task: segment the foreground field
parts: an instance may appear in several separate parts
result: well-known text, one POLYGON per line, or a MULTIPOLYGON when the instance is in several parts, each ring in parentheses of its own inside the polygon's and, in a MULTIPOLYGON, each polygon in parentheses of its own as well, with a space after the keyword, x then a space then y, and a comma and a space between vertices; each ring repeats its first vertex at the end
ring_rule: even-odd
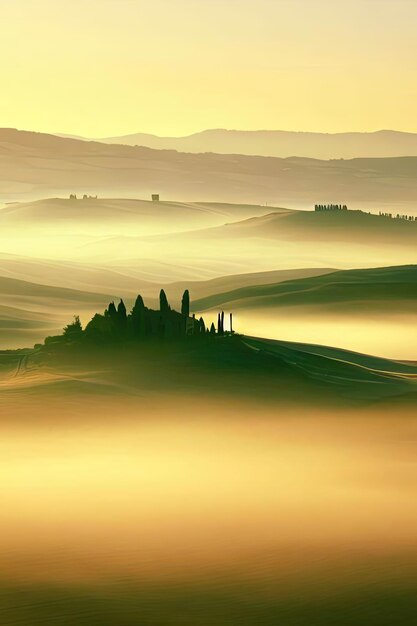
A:
POLYGON ((141 624, 229 626, 328 625, 390 626, 398 620, 406 626, 413 625, 417 567, 414 446, 417 366, 324 347, 235 337, 221 338, 196 346, 170 343, 80 351, 74 346, 0 354, 1 466, 8 475, 2 487, 2 514, 0 524, 0 613, 4 626, 42 626, 47 622, 81 626, 134 626, 141 624))

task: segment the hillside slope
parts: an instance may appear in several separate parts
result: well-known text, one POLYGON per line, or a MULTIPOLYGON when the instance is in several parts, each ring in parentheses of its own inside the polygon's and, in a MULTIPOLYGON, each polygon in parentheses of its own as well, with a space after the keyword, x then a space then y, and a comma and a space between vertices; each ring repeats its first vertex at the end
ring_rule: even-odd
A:
POLYGON ((163 233, 222 225, 227 221, 239 220, 258 215, 264 215, 266 210, 270 211, 285 212, 289 210, 255 205, 222 203, 194 203, 164 201, 156 202, 140 199, 110 198, 80 198, 75 199, 63 198, 50 198, 29 202, 17 202, 8 204, 0 210, 0 224, 3 230, 21 226, 30 226, 40 229, 48 225, 54 229, 73 233, 79 231, 84 232, 89 228, 95 233, 124 233, 150 234, 163 233))
POLYGON ((244 288, 251 288, 257 285, 262 285, 275 284, 290 280, 300 279, 334 272, 334 270, 329 268, 297 268, 299 269, 280 270, 261 272, 257 272, 242 274, 233 274, 203 281, 181 281, 168 284, 164 287, 169 295, 173 297, 173 302, 179 302, 184 289, 189 289, 193 300, 193 306, 203 298, 215 297, 219 294, 244 288))
POLYGON ((109 295, 100 294, 54 286, 38 284, 6 277, 0 276, 0 349, 32 346, 33 344, 42 340, 45 335, 54 334, 70 321, 74 315, 78 314, 88 319, 98 310, 102 309, 113 298, 109 295))
POLYGON ((342 241, 354 243, 362 242, 367 243, 410 245, 414 246, 417 242, 417 221, 394 219, 360 211, 293 211, 278 213, 270 213, 266 215, 207 229, 181 235, 182 238, 197 238, 204 240, 259 238, 268 239, 298 241, 342 241))
POLYGON ((329 307, 347 312, 351 307, 359 307, 364 310, 374 309, 393 310, 417 313, 417 265, 382 268, 340 271, 273 284, 248 286, 197 300, 194 304, 197 310, 202 311, 212 308, 225 308, 233 310, 243 308, 251 309, 256 308, 292 307, 313 306, 329 311, 329 307))
MULTIPOLYGON (((50 387, 96 393, 121 393, 141 397, 151 394, 179 393, 208 394, 212 396, 233 396, 238 392, 240 397, 258 397, 265 401, 278 400, 282 403, 339 403, 341 398, 348 404, 396 398, 415 403, 417 398, 417 365, 403 363, 330 347, 234 336, 230 337, 204 338, 196 341, 142 344, 98 346, 76 344, 48 346, 29 355, 17 381, 11 380, 12 386, 40 388, 43 393, 50 387)), ((0 383, 7 387, 7 382, 16 365, 7 353, 3 358, 0 352, 0 366, 3 361, 4 373, 0 383)))
MULTIPOLYGON (((122 272, 126 268, 143 268, 146 259, 157 259, 164 262, 166 266, 179 265, 189 271, 186 280, 207 278, 229 274, 242 274, 266 271, 271 268, 287 269, 329 267, 343 269, 414 264, 417 241, 417 221, 393 219, 359 211, 316 212, 312 211, 278 211, 274 213, 237 222, 230 222, 222 226, 153 236, 137 236, 133 235, 106 237, 86 243, 79 251, 87 259, 94 259, 104 264, 111 262, 122 272)), ((172 274, 172 280, 182 280, 176 277, 172 274)))

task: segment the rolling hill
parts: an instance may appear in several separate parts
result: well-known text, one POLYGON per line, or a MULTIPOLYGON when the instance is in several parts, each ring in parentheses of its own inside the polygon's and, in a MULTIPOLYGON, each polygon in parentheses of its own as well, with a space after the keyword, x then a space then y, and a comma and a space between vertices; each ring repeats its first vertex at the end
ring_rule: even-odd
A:
POLYGON ((12 389, 15 385, 48 391, 48 386, 93 393, 100 392, 141 396, 171 392, 204 393, 216 396, 233 396, 238 390, 241 397, 261 397, 264 401, 279 400, 283 403, 302 404, 306 401, 315 404, 339 402, 341 397, 348 404, 396 398, 415 403, 417 396, 417 365, 380 358, 331 347, 235 336, 197 339, 193 341, 143 344, 98 346, 76 344, 47 346, 13 359, 10 353, 0 354, 0 363, 3 367, 3 377, 0 381, 5 387, 14 371, 21 379, 12 381, 12 389))
POLYGON ((379 158, 362 158, 326 161, 298 157, 284 159, 275 157, 211 154, 195 154, 123 145, 84 141, 11 129, 0 129, 0 194, 3 201, 28 200, 71 193, 119 197, 146 196, 159 191, 162 199, 179 198, 185 201, 201 200, 213 202, 240 202, 254 204, 270 203, 277 206, 302 205, 311 207, 316 202, 342 202, 354 207, 395 208, 408 207, 417 201, 417 157, 379 158))
MULTIPOLYGON (((235 221, 258 215, 264 215, 266 210, 265 206, 223 203, 193 203, 160 201, 156 202, 141 199, 109 198, 81 198, 76 199, 62 198, 50 198, 29 202, 16 202, 8 204, 0 210, 0 224, 3 230, 26 226, 42 229, 50 225, 55 230, 71 233, 79 231, 84 232, 90 228, 94 234, 115 233, 155 234, 221 225, 230 220, 235 221)), ((269 207, 269 210, 286 211, 284 209, 269 207)))
POLYGON ((134 276, 124 273, 114 271, 99 266, 67 261, 37 258, 0 253, 0 277, 16 279, 22 284, 36 283, 41 286, 60 287, 64 285, 68 289, 96 294, 116 293, 125 296, 136 296, 138 289, 147 292, 155 288, 155 284, 145 279, 141 272, 136 272, 134 276))
POLYGON ((256 285, 262 285, 275 284, 290 280, 293 280, 322 275, 335 271, 329 268, 298 268, 300 269, 279 270, 263 272, 257 272, 242 274, 234 274, 220 277, 204 281, 183 281, 171 283, 164 286, 165 289, 174 303, 178 304, 184 290, 188 288, 192 295, 193 305, 201 298, 215 297, 220 293, 243 288, 250 288, 256 285))
MULTIPOLYGON (((282 210, 274 213, 237 222, 230 222, 221 226, 152 236, 127 235, 101 238, 84 244, 78 251, 88 263, 92 260, 111 266, 121 272, 144 268, 151 259, 164 263, 166 268, 176 266, 177 270, 167 279, 171 282, 182 279, 178 274, 178 268, 187 268, 186 280, 199 280, 228 274, 241 274, 266 271, 272 268, 284 269, 330 267, 342 269, 414 264, 417 239, 417 221, 393 219, 359 211, 306 211, 282 210)), ((168 281, 162 277, 163 284, 168 281)))
POLYGON ((412 246, 417 245, 417 221, 393 219, 366 212, 350 211, 284 211, 251 218, 242 221, 230 223, 217 227, 179 234, 182 239, 220 240, 225 239, 265 239, 297 241, 312 241, 316 242, 333 241, 356 243, 361 242, 369 244, 382 244, 412 246))
POLYGON ((233 310, 245 309, 267 309, 285 307, 315 307, 328 313, 332 310, 347 313, 353 308, 358 308, 365 312, 374 309, 387 312, 393 310, 417 314, 417 265, 356 270, 345 270, 271 284, 247 286, 227 292, 212 295, 194 302, 195 308, 199 311, 215 308, 225 308, 233 310))
MULTIPOLYGON (((130 235, 104 238, 84 245, 86 251, 103 256, 112 255, 126 256, 133 259, 138 250, 147 250, 147 254, 151 254, 152 249, 165 252, 174 246, 179 247, 178 259, 187 254, 194 257, 196 263, 210 256, 218 259, 235 257, 244 262, 251 252, 257 251, 259 260, 270 252, 275 255, 275 267, 281 264, 279 255, 284 251, 293 249, 289 254, 301 254, 308 249, 312 258, 313 254, 324 255, 327 247, 331 246, 335 265, 339 264, 340 254, 344 253, 347 264, 357 257, 358 246, 363 248, 362 256, 377 250, 388 255, 393 251, 402 251, 412 258, 417 242, 417 221, 394 219, 360 211, 326 211, 320 212, 310 211, 276 210, 275 212, 241 221, 230 222, 220 226, 160 235, 139 237, 130 235), (342 243, 351 245, 351 249, 337 245, 342 243), (275 245, 279 242, 282 244, 279 248, 275 245)), ((326 259, 323 264, 328 264, 330 259, 326 259)), ((372 260, 370 265, 376 265, 372 260)))
POLYGON ((54 334, 72 319, 73 315, 79 314, 89 319, 97 310, 101 310, 112 298, 111 296, 55 286, 44 285, 0 276, 0 349, 32 346, 35 342, 39 342, 45 335, 54 334))
POLYGON ((328 346, 324 346, 281 341, 275 341, 250 337, 242 340, 248 347, 258 352, 278 358, 294 371, 301 373, 320 386, 355 399, 381 399, 391 396, 408 396, 413 403, 417 400, 417 363, 403 363, 328 346))

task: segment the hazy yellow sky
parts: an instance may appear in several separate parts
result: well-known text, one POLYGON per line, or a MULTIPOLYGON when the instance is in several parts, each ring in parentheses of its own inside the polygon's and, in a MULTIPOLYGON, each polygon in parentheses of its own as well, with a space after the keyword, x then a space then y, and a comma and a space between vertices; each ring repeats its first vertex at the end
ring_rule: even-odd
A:
POLYGON ((330 132, 387 128, 417 131, 416 105, 417 99, 417 0, 0 0, 0 85, 0 125, 50 132, 64 132, 96 137, 142 132, 172 135, 190 133, 207 128, 314 130, 330 132))

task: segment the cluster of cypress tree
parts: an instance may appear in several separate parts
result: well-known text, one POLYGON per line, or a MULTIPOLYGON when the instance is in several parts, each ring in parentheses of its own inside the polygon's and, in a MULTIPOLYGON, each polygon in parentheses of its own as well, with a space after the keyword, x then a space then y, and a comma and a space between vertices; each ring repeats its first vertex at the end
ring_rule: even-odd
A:
POLYGON ((347 211, 348 209, 347 205, 335 204, 321 205, 323 204, 316 204, 315 207, 315 211, 347 211))
POLYGON ((49 338, 44 343, 60 340, 80 340, 84 338, 102 343, 132 339, 140 339, 162 337, 178 338, 188 336, 217 335, 224 335, 224 311, 218 317, 217 332, 214 324, 207 328, 203 318, 196 319, 194 315, 190 316, 190 295, 188 289, 184 291, 181 304, 181 312, 174 311, 169 304, 165 291, 161 289, 159 299, 159 311, 146 308, 142 295, 138 295, 129 314, 122 298, 117 306, 113 301, 109 304, 103 314, 96 313, 83 331, 79 316, 75 317, 73 322, 65 327, 62 336, 49 338))
POLYGON ((181 305, 181 314, 170 307, 165 291, 161 289, 159 299, 159 311, 147 308, 141 295, 138 295, 130 313, 128 314, 123 299, 119 302, 118 306, 111 302, 103 315, 96 314, 86 327, 85 332, 88 337, 100 339, 103 335, 117 339, 155 337, 179 337, 187 335, 199 335, 206 331, 203 319, 198 320, 190 316, 190 299, 188 289, 184 292, 181 305))

